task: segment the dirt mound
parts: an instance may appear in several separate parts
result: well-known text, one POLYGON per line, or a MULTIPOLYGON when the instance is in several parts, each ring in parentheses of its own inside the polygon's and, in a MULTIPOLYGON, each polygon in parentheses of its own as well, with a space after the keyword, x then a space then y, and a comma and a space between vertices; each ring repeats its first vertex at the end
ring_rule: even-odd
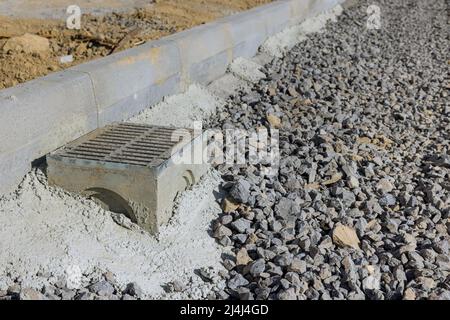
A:
POLYGON ((0 73, 0 89, 10 87, 29 80, 81 63, 141 44, 146 41, 158 39, 164 36, 215 20, 215 19, 270 2, 272 0, 230 0, 226 2, 219 0, 158 0, 154 5, 148 8, 140 8, 124 13, 111 13, 101 16, 89 14, 82 15, 81 30, 70 30, 66 28, 64 21, 39 19, 16 19, 0 16, 0 24, 3 28, 0 32, 0 73), (10 50, 7 44, 14 37, 21 36, 28 33, 48 39, 50 50, 48 54, 39 54, 32 52, 10 50), (60 57, 69 55, 73 55, 73 62, 62 63, 60 57))
POLYGON ((46 54, 49 50, 49 42, 46 38, 35 35, 30 34, 26 33, 21 36, 13 37, 7 40, 3 47, 3 51, 8 52, 17 53, 21 53, 23 52, 29 54, 46 54))

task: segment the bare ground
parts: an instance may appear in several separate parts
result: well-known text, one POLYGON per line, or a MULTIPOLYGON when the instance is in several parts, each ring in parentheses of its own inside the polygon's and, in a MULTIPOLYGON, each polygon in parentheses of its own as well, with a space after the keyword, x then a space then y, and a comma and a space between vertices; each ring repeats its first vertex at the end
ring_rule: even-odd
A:
POLYGON ((271 2, 271 0, 230 0, 225 2, 221 0, 156 0, 154 4, 141 8, 131 8, 126 13, 122 9, 101 15, 89 13, 82 16, 81 30, 67 30, 64 20, 35 18, 20 18, 0 16, 0 48, 9 38, 27 33, 36 34, 50 40, 50 51, 44 54, 16 53, 0 49, 0 85, 0 89, 7 88, 90 60, 109 55, 116 47, 120 40, 138 27, 139 32, 114 51, 123 50, 141 44, 146 41, 155 39, 209 22, 224 16, 239 12, 263 4, 271 2), (74 60, 70 63, 60 63, 60 56, 72 55, 74 60))

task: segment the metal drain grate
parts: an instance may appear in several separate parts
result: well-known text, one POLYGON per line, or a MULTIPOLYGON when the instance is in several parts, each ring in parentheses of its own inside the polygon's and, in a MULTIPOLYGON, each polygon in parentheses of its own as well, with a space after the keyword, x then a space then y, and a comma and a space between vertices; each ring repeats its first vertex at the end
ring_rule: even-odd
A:
POLYGON ((69 191, 79 193, 95 200, 106 209, 118 213, 125 214, 133 221, 149 232, 155 234, 161 225, 168 222, 172 215, 173 201, 177 194, 197 182, 208 169, 208 164, 196 164, 189 161, 180 162, 176 156, 189 156, 202 147, 203 137, 201 133, 195 135, 195 131, 188 129, 121 123, 117 123, 100 128, 80 138, 47 156, 49 184, 62 187, 69 191))
POLYGON ((95 131, 89 135, 69 145, 57 152, 57 155, 63 158, 72 158, 84 160, 119 163, 143 166, 154 165, 153 160, 165 160, 169 159, 174 148, 184 140, 184 136, 179 135, 184 132, 192 136, 193 131, 185 129, 181 131, 177 128, 144 125, 123 123, 118 123, 95 131), (177 130, 177 141, 174 141, 174 130, 177 130))

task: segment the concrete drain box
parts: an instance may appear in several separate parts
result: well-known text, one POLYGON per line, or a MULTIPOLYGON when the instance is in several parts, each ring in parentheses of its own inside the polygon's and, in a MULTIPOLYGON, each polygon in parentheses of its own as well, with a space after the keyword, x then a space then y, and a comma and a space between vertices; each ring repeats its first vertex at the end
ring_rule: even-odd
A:
POLYGON ((205 163, 193 164, 192 157, 194 152, 201 152, 202 142, 202 134, 195 135, 193 130, 123 123, 117 123, 96 130, 61 148, 47 156, 48 170, 48 177, 50 184, 60 186, 70 191, 82 194, 94 199, 102 205, 105 209, 127 215, 131 220, 153 234, 157 234, 159 226, 167 222, 171 217, 173 206, 173 201, 179 191, 183 191, 196 182, 209 169, 205 163))

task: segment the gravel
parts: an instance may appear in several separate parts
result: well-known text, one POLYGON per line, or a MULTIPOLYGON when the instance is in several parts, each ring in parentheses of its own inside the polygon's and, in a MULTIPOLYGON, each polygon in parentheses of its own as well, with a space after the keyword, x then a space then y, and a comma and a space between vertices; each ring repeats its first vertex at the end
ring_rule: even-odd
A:
POLYGON ((133 282, 129 284, 128 284, 126 288, 125 293, 131 296, 133 296, 139 298, 143 296, 143 292, 139 285, 137 283, 133 282))
POLYGON ((240 203, 247 203, 250 197, 250 190, 251 184, 247 181, 243 179, 240 179, 233 185, 229 193, 230 196, 236 201, 240 203))
POLYGON ((40 291, 29 287, 21 287, 19 279, 5 291, 0 291, 0 300, 14 300, 18 299, 23 300, 136 300, 142 298, 142 291, 136 283, 131 283, 126 286, 125 290, 122 291, 110 273, 105 273, 102 277, 103 279, 99 280, 84 288, 76 289, 68 289, 64 283, 49 284, 45 285, 40 291))
POLYGON ((363 1, 343 13, 336 23, 329 23, 324 32, 308 35, 301 43, 257 70, 264 73, 250 90, 235 94, 210 122, 209 127, 226 129, 235 128, 248 130, 260 127, 279 127, 280 162, 275 175, 264 175, 261 169, 268 165, 239 165, 225 164, 218 166, 225 182, 223 188, 228 191, 228 197, 241 204, 228 210, 215 222, 217 240, 233 252, 222 260, 227 271, 227 286, 215 298, 250 299, 409 299, 448 299, 450 295, 449 222, 450 202, 450 128, 448 98, 448 36, 446 31, 446 1, 404 1, 400 4, 389 1, 363 1), (366 27, 367 7, 373 3, 381 7, 381 30, 371 30, 366 27))
POLYGON ((94 293, 100 296, 109 296, 113 294, 114 292, 114 288, 112 284, 105 280, 98 282, 90 286, 90 290, 94 293))

